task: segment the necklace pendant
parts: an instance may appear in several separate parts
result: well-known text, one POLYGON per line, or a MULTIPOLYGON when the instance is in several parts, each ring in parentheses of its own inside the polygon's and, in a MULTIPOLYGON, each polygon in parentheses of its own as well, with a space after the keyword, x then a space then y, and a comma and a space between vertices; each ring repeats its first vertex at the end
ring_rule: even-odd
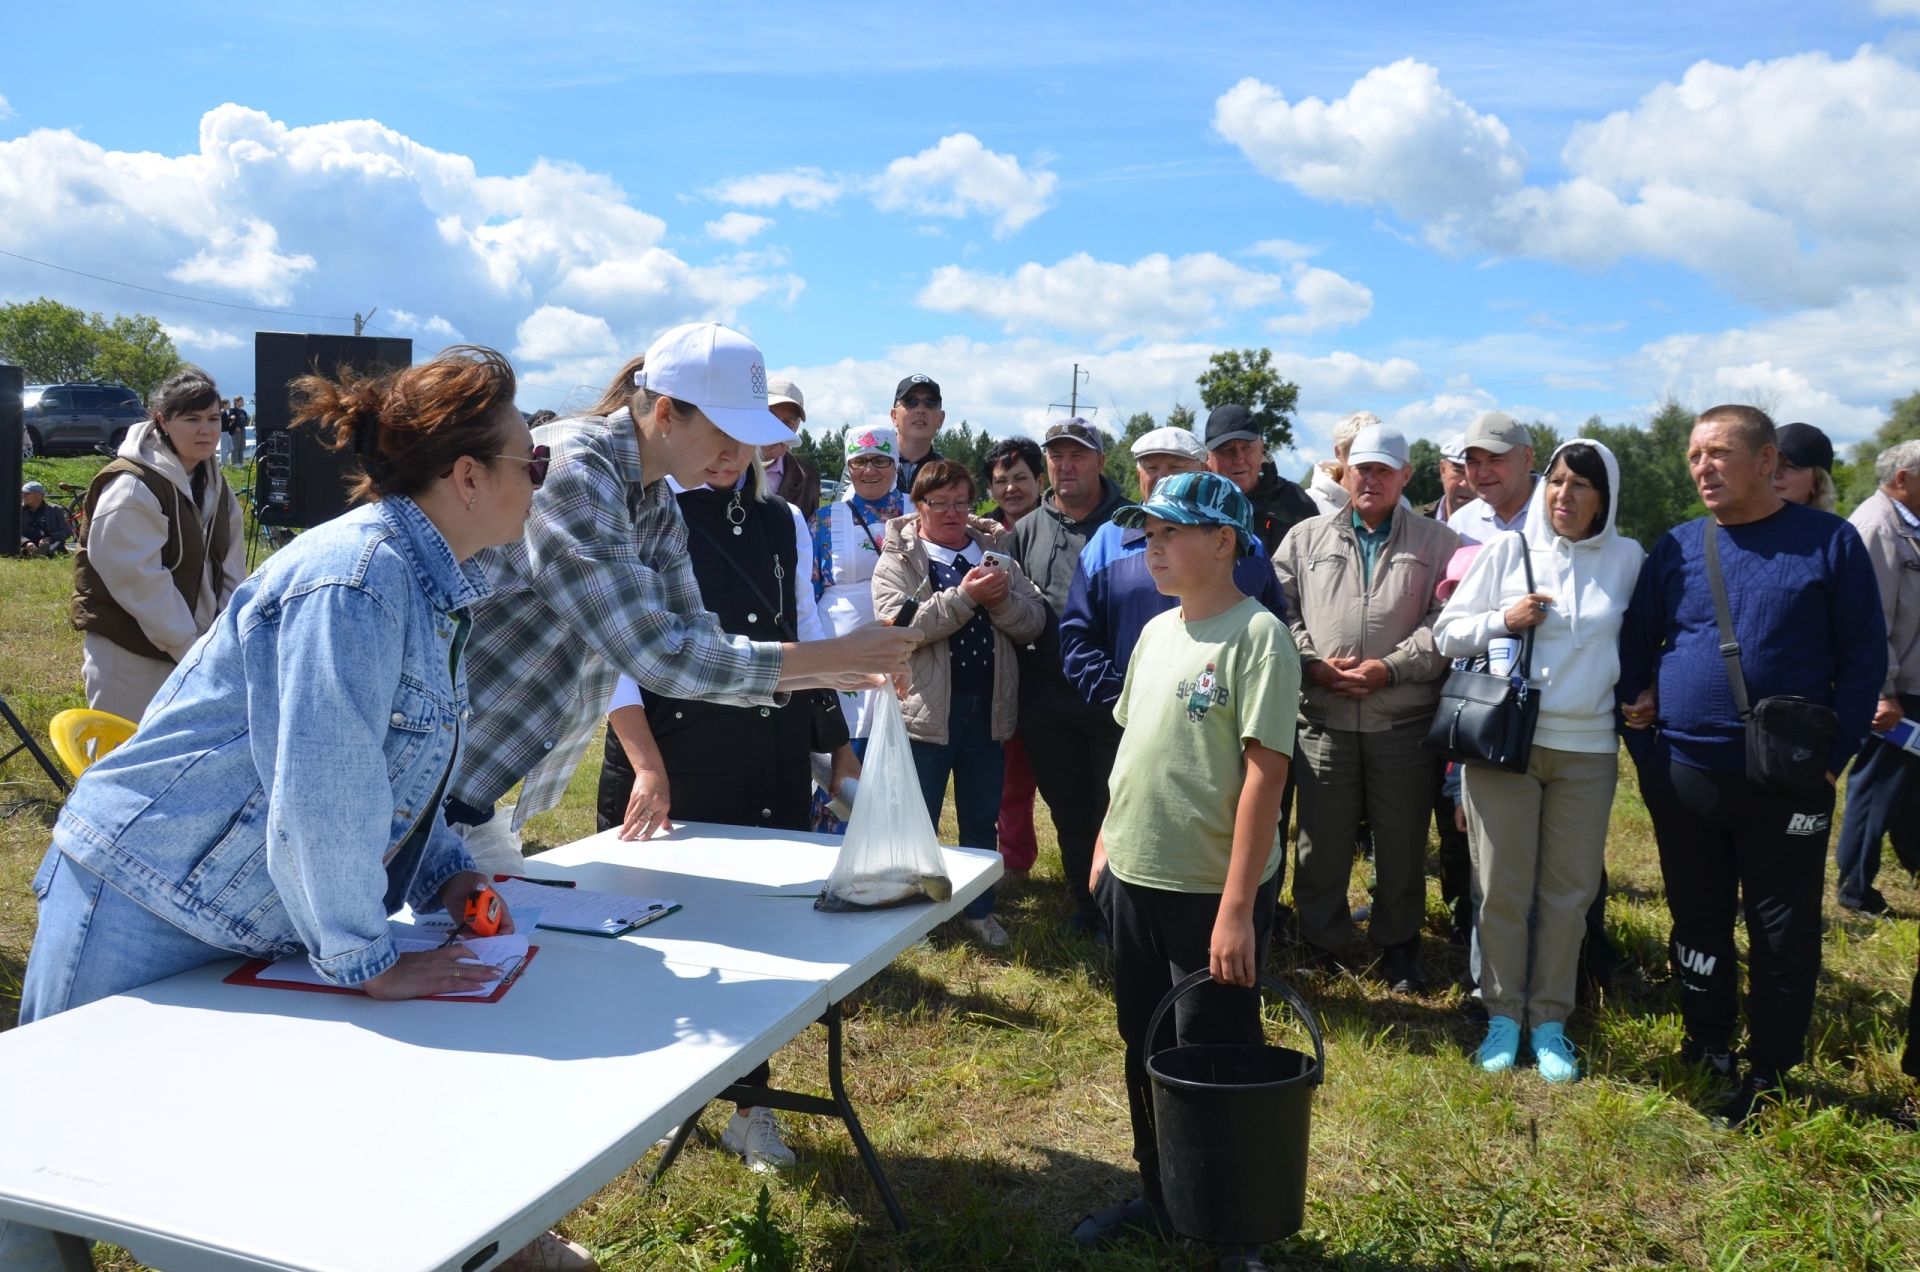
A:
POLYGON ((736 525, 732 527, 732 534, 736 536, 743 534, 742 526, 736 525))

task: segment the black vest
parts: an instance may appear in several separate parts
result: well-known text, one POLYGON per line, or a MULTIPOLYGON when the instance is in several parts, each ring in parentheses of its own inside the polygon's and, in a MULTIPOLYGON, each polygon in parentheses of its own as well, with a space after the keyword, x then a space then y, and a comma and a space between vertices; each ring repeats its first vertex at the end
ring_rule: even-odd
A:
MULTIPOLYGON (((831 692, 809 691, 794 693, 784 706, 740 707, 646 695, 648 721, 667 767, 673 819, 806 831, 810 827, 811 751, 828 750, 846 741, 845 722, 831 692)), ((781 642, 797 640, 796 587, 810 587, 811 562, 801 561, 791 512, 784 500, 755 498, 750 492, 723 492, 704 487, 680 493, 677 504, 688 527, 689 558, 704 602, 726 632, 759 641, 781 642)))

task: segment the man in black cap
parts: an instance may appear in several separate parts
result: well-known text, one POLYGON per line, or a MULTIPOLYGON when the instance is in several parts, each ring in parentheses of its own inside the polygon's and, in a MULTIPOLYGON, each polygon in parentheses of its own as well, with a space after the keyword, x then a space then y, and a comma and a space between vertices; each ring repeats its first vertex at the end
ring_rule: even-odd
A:
POLYGON ((1049 621, 1039 638, 1020 652, 1020 728, 1039 789, 1056 826, 1064 875, 1076 908, 1072 921, 1077 929, 1101 933, 1105 929, 1089 890, 1094 844, 1108 807, 1108 783, 1121 731, 1106 705, 1091 706, 1065 675, 1059 637, 1059 617, 1065 611, 1076 567, 1088 539, 1126 500, 1123 492, 1102 474, 1106 438, 1091 422, 1075 417, 1050 426, 1042 444, 1051 487, 1039 506, 1015 526, 1011 554, 1046 598, 1049 621))
POLYGON ((1267 456, 1264 440, 1248 407, 1229 403, 1215 408, 1209 415, 1204 432, 1208 469, 1233 481, 1254 505, 1254 531, 1269 552, 1275 550, 1293 525, 1320 514, 1311 497, 1297 484, 1280 476, 1267 456))
POLYGON ((897 486, 900 491, 910 493, 916 473, 927 461, 944 458, 933 447, 933 441, 945 418, 940 386, 927 375, 915 373, 899 381, 890 415, 898 436, 897 486))

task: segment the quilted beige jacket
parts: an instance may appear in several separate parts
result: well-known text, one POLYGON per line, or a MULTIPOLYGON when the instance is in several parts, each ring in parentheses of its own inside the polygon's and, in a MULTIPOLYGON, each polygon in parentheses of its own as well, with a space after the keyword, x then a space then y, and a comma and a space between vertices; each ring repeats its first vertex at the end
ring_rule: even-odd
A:
MULTIPOLYGON (((926 638, 911 656, 911 690, 902 705, 908 735, 915 740, 936 744, 948 743, 951 688, 949 638, 968 623, 978 608, 958 587, 935 592, 931 586, 929 558, 918 532, 918 514, 909 514, 888 523, 879 563, 875 564, 872 582, 876 618, 889 622, 910 596, 921 603, 911 625, 926 638)), ((1045 624, 1045 605, 1038 590, 1011 559, 1008 597, 988 611, 994 630, 991 730, 994 740, 1004 742, 1016 731, 1018 710, 1018 666, 1014 647, 1036 639, 1045 624)), ((968 533, 983 549, 1004 553, 1007 535, 997 524, 978 517, 969 517, 968 533)))

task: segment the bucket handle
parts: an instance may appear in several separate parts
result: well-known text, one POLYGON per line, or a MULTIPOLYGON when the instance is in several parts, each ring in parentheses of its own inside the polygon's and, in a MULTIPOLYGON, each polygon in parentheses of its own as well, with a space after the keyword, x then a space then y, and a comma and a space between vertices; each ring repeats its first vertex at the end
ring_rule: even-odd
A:
MULTIPOLYGON (((1316 1015, 1303 997, 1288 983, 1269 973, 1263 973, 1260 978, 1260 987, 1271 991, 1285 1000, 1308 1030, 1315 1050, 1316 1067, 1313 1085, 1319 1085, 1324 1081, 1325 1065, 1323 1033, 1316 1015)), ((1209 970, 1204 968, 1192 973, 1171 988, 1155 1009, 1143 1038, 1143 1054, 1150 1052, 1166 1015, 1180 998, 1197 986, 1213 979, 1209 970)))

